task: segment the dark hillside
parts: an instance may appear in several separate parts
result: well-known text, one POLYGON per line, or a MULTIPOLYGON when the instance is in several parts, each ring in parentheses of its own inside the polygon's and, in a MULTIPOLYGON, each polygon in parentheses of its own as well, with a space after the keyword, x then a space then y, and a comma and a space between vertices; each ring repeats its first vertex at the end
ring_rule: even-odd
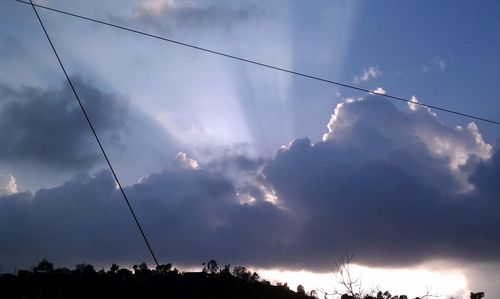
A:
POLYGON ((134 271, 112 267, 107 273, 103 270, 96 272, 91 265, 77 265, 77 269, 71 270, 65 268, 53 269, 50 263, 48 267, 42 263, 32 271, 18 271, 17 275, 7 274, 0 275, 0 298, 22 299, 45 299, 114 298, 127 299, 148 298, 152 299, 161 298, 277 298, 307 299, 311 297, 291 291, 285 286, 274 286, 268 282, 259 280, 258 274, 250 272, 243 267, 235 267, 231 274, 228 266, 220 271, 216 268, 206 269, 202 272, 192 272, 180 273, 169 264, 158 267, 154 270, 150 270, 143 264, 139 266, 134 266, 134 271))

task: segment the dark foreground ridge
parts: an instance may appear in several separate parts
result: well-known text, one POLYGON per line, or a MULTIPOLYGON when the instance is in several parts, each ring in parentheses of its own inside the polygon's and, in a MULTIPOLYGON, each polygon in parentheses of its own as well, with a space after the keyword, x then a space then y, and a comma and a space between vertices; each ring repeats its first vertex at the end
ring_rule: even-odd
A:
POLYGON ((114 263, 108 271, 102 270, 96 271, 92 265, 86 264, 78 264, 74 270, 63 268, 54 269, 52 263, 44 260, 31 271, 25 270, 18 270, 16 275, 10 274, 0 275, 0 298, 46 299, 87 298, 108 298, 133 299, 144 298, 152 299, 161 298, 283 298, 301 299, 314 298, 303 293, 300 294, 289 289, 286 284, 271 285, 268 281, 260 279, 257 273, 253 273, 241 266, 235 267, 231 272, 228 264, 220 270, 214 260, 205 264, 202 272, 180 272, 170 264, 160 265, 153 270, 148 268, 146 264, 134 265, 132 270, 121 268, 114 263))
MULTIPOLYGON (((53 264, 43 259, 32 271, 24 270, 18 270, 16 275, 12 274, 0 274, 0 298, 24 299, 110 298, 131 299, 146 298, 150 299, 163 298, 243 298, 278 298, 303 299, 318 298, 318 294, 314 289, 307 294, 300 284, 295 292, 290 290, 286 283, 273 285, 268 281, 261 279, 256 272, 252 272, 241 266, 234 267, 231 272, 229 264, 220 269, 214 260, 201 264, 204 266, 202 272, 180 272, 170 264, 159 265, 154 269, 149 269, 145 263, 133 266, 132 270, 121 268, 114 263, 108 271, 102 270, 96 271, 92 265, 86 264, 78 264, 74 270, 63 268, 54 269, 53 264)), ((406 295, 393 296, 386 292, 379 292, 372 295, 361 296, 344 294, 336 294, 336 298, 347 299, 408 299, 406 295)), ((480 299, 484 297, 484 293, 471 293, 470 299, 480 299)), ((332 294, 320 294, 327 295, 329 299, 332 294)))

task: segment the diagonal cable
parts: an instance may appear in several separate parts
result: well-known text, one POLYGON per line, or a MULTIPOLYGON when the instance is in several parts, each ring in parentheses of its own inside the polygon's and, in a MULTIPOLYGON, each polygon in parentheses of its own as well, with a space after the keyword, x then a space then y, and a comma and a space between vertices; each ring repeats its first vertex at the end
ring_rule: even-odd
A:
POLYGON ((205 52, 259 66, 278 71, 318 81, 343 87, 364 92, 392 100, 409 103, 456 115, 497 125, 500 125, 500 121, 490 119, 470 114, 417 101, 410 100, 400 97, 387 94, 382 94, 368 89, 362 88, 347 84, 295 71, 252 60, 229 54, 194 45, 153 34, 141 31, 127 27, 96 19, 65 11, 33 3, 22 0, 11 0, 21 3, 27 4, 51 11, 103 25, 112 27, 156 39, 205 52))
POLYGON ((47 31, 37 11, 36 7, 31 0, 29 1, 39 22, 47 38, 63 72, 79 105, 92 132, 107 163, 121 192, 122 195, 132 215, 153 259, 157 266, 159 265, 155 254, 134 211, 115 172, 109 159, 104 149, 88 115, 69 76, 68 75, 64 66, 47 31))

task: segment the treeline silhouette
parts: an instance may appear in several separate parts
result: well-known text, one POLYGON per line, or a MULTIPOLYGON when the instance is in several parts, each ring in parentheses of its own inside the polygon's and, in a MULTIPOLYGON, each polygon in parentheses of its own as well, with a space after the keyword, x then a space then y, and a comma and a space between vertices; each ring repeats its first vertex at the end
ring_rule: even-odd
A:
POLYGON ((153 299, 160 298, 282 298, 303 299, 312 298, 304 293, 300 294, 290 290, 286 284, 273 285, 269 282, 260 278, 256 272, 249 271, 246 267, 240 266, 235 267, 231 270, 229 264, 219 269, 216 261, 212 260, 203 264, 203 270, 199 272, 182 272, 175 268, 171 263, 160 265, 151 270, 146 263, 133 266, 131 270, 113 264, 107 271, 103 269, 97 271, 91 264, 79 264, 72 270, 65 268, 54 268, 52 263, 44 259, 35 267, 31 270, 18 270, 16 274, 0 274, 0 298, 46 299, 86 298, 113 298, 128 299, 149 298, 153 299))
MULTIPOLYGON (((132 270, 121 268, 116 264, 112 264, 108 271, 103 269, 96 271, 92 264, 79 264, 72 270, 65 268, 55 268, 52 263, 44 259, 35 267, 30 270, 18 270, 16 274, 0 274, 0 298, 25 299, 108 298, 132 299, 145 298, 151 299, 168 298, 264 298, 277 298, 304 299, 319 298, 316 289, 307 293, 302 285, 298 286, 296 292, 289 289, 287 283, 274 285, 265 279, 261 279, 258 273, 249 271, 246 267, 236 266, 231 270, 230 265, 226 265, 220 268, 214 259, 204 264, 201 272, 181 272, 170 263, 160 265, 153 269, 149 268, 146 263, 132 266, 132 270)), ((362 299, 408 299, 405 295, 393 296, 388 292, 379 292, 375 295, 364 295, 362 299)), ((484 297, 484 293, 471 293, 470 299, 480 299, 484 297)), ((358 297, 346 294, 341 294, 340 299, 361 299, 358 297)))

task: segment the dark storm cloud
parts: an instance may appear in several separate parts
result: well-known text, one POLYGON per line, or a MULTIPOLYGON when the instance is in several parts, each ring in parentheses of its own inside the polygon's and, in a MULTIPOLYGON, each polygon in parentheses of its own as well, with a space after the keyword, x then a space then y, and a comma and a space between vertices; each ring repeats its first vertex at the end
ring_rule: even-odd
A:
POLYGON ((490 161, 479 164, 476 168, 475 172, 471 176, 470 180, 474 185, 478 187, 477 191, 481 197, 488 198, 500 198, 500 188, 497 186, 500 181, 500 148, 497 148, 490 161))
MULTIPOLYGON (((160 173, 141 178, 141 182, 125 189, 160 257, 179 263, 196 264, 211 257, 234 261, 240 257, 252 262, 255 255, 264 256, 263 249, 279 241, 279 234, 288 223, 277 208, 260 200, 254 207, 240 204, 236 195, 237 189, 230 180, 202 169, 193 168, 184 155, 179 155, 175 164, 160 173), (247 257, 248 251, 242 244, 251 244, 252 258, 247 257), (240 240, 235 237, 243 231, 245 240, 240 240), (264 218, 257 222, 255 218, 264 218), (261 234, 265 228, 267 234, 261 234)), ((45 256, 61 263, 74 263, 78 261, 91 261, 95 263, 106 263, 110 261, 129 262, 138 262, 149 258, 122 198, 115 188, 114 181, 106 171, 93 176, 79 176, 57 188, 42 190, 33 195, 26 193, 11 194, 0 198, 0 258, 4 268, 26 266, 45 256)), ((284 238, 291 234, 282 233, 284 238)))
MULTIPOLYGON (((313 144, 307 139, 296 140, 279 151, 275 158, 264 163, 258 159, 229 155, 202 165, 183 154, 177 155, 175 162, 161 172, 144 177, 126 190, 161 260, 187 265, 197 265, 212 257, 223 263, 238 263, 263 267, 281 267, 329 270, 333 261, 347 252, 354 253, 358 262, 370 265, 404 265, 436 259, 449 258, 467 261, 497 261, 500 247, 500 187, 500 150, 494 150, 482 141, 475 126, 454 129, 445 127, 429 110, 414 107, 402 112, 386 102, 372 98, 364 101, 347 101, 337 106, 324 141, 313 144)), ((75 263, 81 261, 109 263, 116 261, 136 263, 149 257, 110 175, 104 172, 93 176, 79 176, 60 187, 40 191, 35 194, 15 193, 0 198, 0 260, 28 264, 47 256, 59 263, 75 263)))
MULTIPOLYGON (((451 176, 444 171, 439 174, 439 162, 424 154, 419 160, 410 160, 402 154, 393 156, 394 161, 354 161, 360 156, 352 149, 340 149, 328 143, 312 145, 306 140, 300 140, 291 145, 289 149, 270 164, 265 173, 269 183, 273 185, 280 198, 287 198, 286 202, 301 220, 302 233, 299 238, 299 252, 316 252, 308 261, 309 265, 320 267, 327 261, 346 252, 354 252, 358 262, 375 265, 401 265, 421 262, 429 259, 450 258, 478 260, 498 259, 497 253, 500 246, 500 224, 498 219, 500 208, 498 197, 486 195, 481 187, 491 188, 498 193, 498 188, 488 179, 483 186, 478 185, 476 190, 468 194, 456 194, 450 187, 451 176)), ((493 167, 489 162, 487 168, 493 167)))
POLYGON ((34 195, 27 193, 18 193, 3 197, 0 201, 0 235, 1 243, 0 247, 2 266, 4 270, 15 267, 28 267, 43 255, 71 265, 77 261, 109 259, 120 259, 125 252, 119 248, 127 245, 128 254, 135 255, 142 244, 133 232, 134 228, 129 220, 125 207, 113 188, 114 182, 107 173, 100 173, 93 177, 85 176, 79 176, 57 188, 39 191, 34 195))
MULTIPOLYGON (((62 88, 46 90, 36 88, 26 87, 15 89, 0 85, 0 160, 5 163, 30 163, 36 165, 43 165, 58 169, 71 169, 86 170, 93 166, 100 158, 97 145, 78 105, 69 87, 65 83, 62 88)), ((127 112, 127 103, 116 95, 103 92, 76 76, 73 81, 78 92, 98 133, 105 142, 117 143, 124 126, 127 112)))
POLYGON ((325 141, 313 145, 306 139, 294 141, 289 147, 280 151, 274 160, 269 162, 264 171, 267 180, 301 221, 302 234, 299 238, 299 252, 315 252, 308 264, 320 267, 326 261, 345 252, 354 252, 359 262, 378 265, 418 263, 430 259, 449 258, 466 259, 498 259, 497 253, 500 246, 500 204, 495 175, 498 179, 498 151, 488 161, 482 161, 477 155, 485 156, 492 149, 480 139, 475 126, 471 125, 466 129, 449 129, 439 122, 433 114, 422 108, 416 108, 403 112, 383 100, 372 99, 364 101, 356 101, 339 105, 329 125, 330 132, 325 136, 325 141), (473 165, 456 166, 457 156, 463 157, 464 152, 470 154, 469 163, 473 165), (469 176, 473 187, 462 176, 469 176))
POLYGON ((235 5, 229 1, 220 1, 212 3, 208 3, 203 1, 188 1, 166 0, 152 0, 144 2, 133 8, 128 19, 131 20, 136 20, 146 24, 154 26, 163 31, 168 31, 176 29, 207 29, 220 28, 228 30, 236 23, 242 22, 251 17, 260 14, 259 9, 254 5, 250 3, 243 3, 243 5, 235 5))

